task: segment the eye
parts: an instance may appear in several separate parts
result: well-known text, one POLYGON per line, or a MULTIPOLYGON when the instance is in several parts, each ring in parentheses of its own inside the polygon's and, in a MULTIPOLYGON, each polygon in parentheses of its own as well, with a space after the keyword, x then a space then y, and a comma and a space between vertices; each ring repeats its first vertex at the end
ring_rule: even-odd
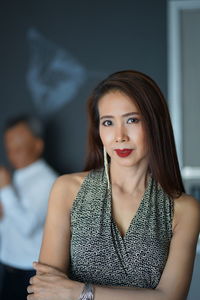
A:
POLYGON ((127 120, 128 125, 129 124, 134 123, 138 123, 139 121, 139 119, 137 118, 132 118, 134 117, 130 118, 127 120))
POLYGON ((101 124, 104 126, 111 126, 112 125, 112 121, 108 120, 106 120, 101 124))

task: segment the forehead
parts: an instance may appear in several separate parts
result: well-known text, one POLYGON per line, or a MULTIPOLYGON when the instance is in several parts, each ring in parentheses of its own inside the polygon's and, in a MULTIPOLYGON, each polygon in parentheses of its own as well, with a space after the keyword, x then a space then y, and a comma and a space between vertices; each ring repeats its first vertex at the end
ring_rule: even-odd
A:
POLYGON ((135 101, 127 95, 124 93, 120 91, 111 91, 107 93, 104 96, 99 99, 98 105, 99 113, 102 114, 110 112, 108 113, 115 113, 115 112, 121 114, 129 112, 139 112, 139 109, 135 101))
POLYGON ((6 130, 5 135, 5 143, 8 144, 20 144, 26 141, 28 141, 32 139, 34 139, 34 137, 31 131, 25 123, 20 123, 6 130))

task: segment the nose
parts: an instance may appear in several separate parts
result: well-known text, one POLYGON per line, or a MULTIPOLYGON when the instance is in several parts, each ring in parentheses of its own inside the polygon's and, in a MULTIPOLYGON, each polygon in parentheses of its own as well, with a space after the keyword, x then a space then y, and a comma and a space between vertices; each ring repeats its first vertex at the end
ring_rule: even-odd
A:
POLYGON ((116 129, 115 140, 117 143, 127 142, 128 140, 129 139, 125 129, 123 126, 120 126, 120 127, 116 129))

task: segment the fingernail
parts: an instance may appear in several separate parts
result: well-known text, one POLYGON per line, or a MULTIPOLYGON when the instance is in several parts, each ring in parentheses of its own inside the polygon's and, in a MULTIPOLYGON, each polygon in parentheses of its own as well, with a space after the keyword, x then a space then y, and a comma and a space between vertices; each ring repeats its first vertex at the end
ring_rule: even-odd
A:
POLYGON ((33 262, 33 267, 35 268, 37 266, 37 262, 33 262))

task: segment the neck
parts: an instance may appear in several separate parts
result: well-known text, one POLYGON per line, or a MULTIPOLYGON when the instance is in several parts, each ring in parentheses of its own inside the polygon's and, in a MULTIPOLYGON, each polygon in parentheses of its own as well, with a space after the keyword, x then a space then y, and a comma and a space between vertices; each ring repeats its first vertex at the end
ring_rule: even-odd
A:
POLYGON ((132 193, 139 190, 142 191, 146 188, 147 180, 147 172, 148 166, 145 164, 141 166, 124 167, 117 165, 119 164, 111 163, 110 166, 110 181, 112 186, 117 186, 121 190, 128 193, 132 193))

